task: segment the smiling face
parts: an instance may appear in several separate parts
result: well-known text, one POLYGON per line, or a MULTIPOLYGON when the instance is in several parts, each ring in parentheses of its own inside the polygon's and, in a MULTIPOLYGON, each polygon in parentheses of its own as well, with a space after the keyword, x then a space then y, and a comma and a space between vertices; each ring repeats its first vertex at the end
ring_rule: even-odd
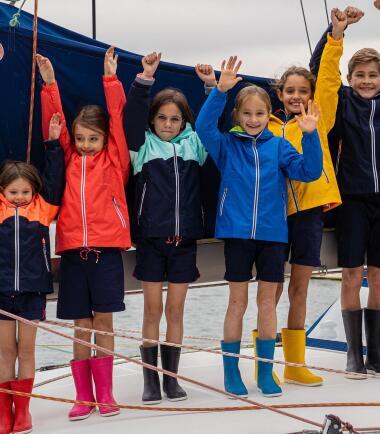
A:
POLYGON ((167 103, 160 106, 157 112, 153 118, 152 122, 155 133, 161 140, 166 141, 170 141, 177 136, 178 136, 182 129, 184 124, 184 122, 181 111, 175 103, 167 103))
POLYGON ((283 102, 285 110, 287 114, 299 114, 301 111, 300 105, 302 104, 306 110, 307 106, 309 100, 313 97, 312 93, 311 84, 308 79, 301 75, 296 74, 292 74, 287 77, 282 89, 277 92, 279 99, 283 102))
POLYGON ((350 75, 347 76, 349 84, 356 93, 363 98, 370 99, 376 96, 380 91, 380 74, 378 62, 372 61, 370 62, 357 64, 350 75))
POLYGON ((32 200, 34 194, 32 185, 26 180, 22 178, 17 178, 3 189, 3 193, 6 199, 12 204, 17 207, 28 205, 32 200))
POLYGON ((270 114, 267 104, 260 96, 256 94, 247 96, 243 101, 236 114, 236 120, 240 127, 244 129, 248 134, 252 135, 256 135, 266 128, 268 123, 270 114))
POLYGON ((75 124, 74 134, 75 146, 78 153, 83 156, 92 156, 96 154, 102 150, 105 144, 105 135, 98 131, 87 128, 83 126, 79 123, 75 124))

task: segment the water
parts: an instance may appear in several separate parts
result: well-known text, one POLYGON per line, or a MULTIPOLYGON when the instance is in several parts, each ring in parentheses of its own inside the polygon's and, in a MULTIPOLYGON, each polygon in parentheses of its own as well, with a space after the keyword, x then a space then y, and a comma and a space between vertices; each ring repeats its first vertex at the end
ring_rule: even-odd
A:
MULTIPOLYGON (((222 335, 224 316, 228 301, 228 285, 215 287, 189 289, 185 307, 185 334, 193 336, 206 336, 220 339, 222 335)), ((68 363, 72 358, 72 344, 68 340, 44 331, 39 331, 37 337, 36 362, 37 368, 47 366, 68 363)), ((306 325, 306 329, 323 313, 325 309, 339 297, 340 281, 314 279, 310 282, 306 325)), ((114 314, 114 322, 115 328, 130 329, 140 329, 142 324, 143 304, 143 296, 139 294, 125 296, 126 311, 114 314)), ((251 283, 249 290, 249 304, 244 320, 243 340, 251 341, 250 332, 256 326, 256 316, 257 312, 256 301, 257 283, 251 283)), ((116 337, 115 350, 126 355, 131 356, 139 354, 139 342, 116 337)), ((287 293, 284 293, 277 308, 278 322, 278 330, 286 326, 288 307, 287 293)), ((49 302, 47 308, 47 319, 56 319, 56 302, 49 302)), ((72 330, 55 327, 55 328, 72 336, 72 330)), ((161 323, 161 330, 165 331, 165 321, 164 316, 161 323)))

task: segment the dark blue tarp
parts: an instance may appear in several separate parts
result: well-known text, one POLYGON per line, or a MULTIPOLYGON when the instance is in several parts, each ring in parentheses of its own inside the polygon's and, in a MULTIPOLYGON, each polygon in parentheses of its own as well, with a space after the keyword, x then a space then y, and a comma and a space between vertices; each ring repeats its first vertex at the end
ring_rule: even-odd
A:
MULTIPOLYGON (((0 8, 0 41, 6 53, 0 64, 0 161, 11 158, 25 160, 27 144, 32 54, 32 39, 33 17, 29 14, 22 11, 19 26, 15 29, 9 28, 9 21, 17 9, 9 5, 1 3, 0 8)), ((60 88, 63 105, 69 127, 73 117, 85 103, 105 105, 101 77, 103 70, 103 56, 107 46, 103 43, 53 24, 40 18, 38 24, 38 52, 47 57, 52 61, 60 88)), ((196 75, 192 67, 162 62, 156 74, 156 82, 154 92, 169 86, 181 89, 186 95, 194 112, 198 112, 205 98, 202 84, 196 75)), ((41 140, 40 92, 42 81, 37 73, 36 82, 35 109, 31 158, 32 162, 41 169, 43 159, 43 147, 41 140)), ((136 74, 141 71, 141 56, 127 51, 118 49, 119 58, 118 75, 125 87, 126 93, 136 74)), ((215 194, 218 178, 216 171, 211 162, 207 162, 205 170, 205 185, 210 194, 206 201, 206 222, 208 227, 207 236, 212 235, 213 218, 215 209, 215 194)), ((270 90, 268 80, 263 78, 244 76, 244 81, 240 83, 231 96, 226 113, 231 112, 235 92, 248 81, 270 90)), ((229 128, 229 116, 225 115, 221 123, 223 128, 229 128)), ((278 102, 274 100, 274 106, 278 107, 278 102)))

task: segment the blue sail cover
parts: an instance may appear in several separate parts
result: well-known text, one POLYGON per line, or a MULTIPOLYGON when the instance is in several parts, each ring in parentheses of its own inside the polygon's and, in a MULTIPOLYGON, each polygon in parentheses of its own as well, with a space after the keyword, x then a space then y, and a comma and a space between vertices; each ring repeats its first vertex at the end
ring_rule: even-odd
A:
MULTIPOLYGON (((13 14, 17 12, 17 8, 0 3, 0 42, 4 48, 4 56, 0 63, 0 161, 7 159, 25 160, 27 147, 32 56, 33 16, 25 12, 21 13, 19 26, 14 29, 9 27, 9 22, 13 14)), ((52 61, 60 88, 63 106, 69 127, 76 114, 83 105, 94 104, 105 106, 101 77, 103 73, 103 57, 108 46, 103 43, 56 25, 40 18, 38 22, 38 52, 52 61)), ((192 67, 170 63, 161 62, 156 75, 155 92, 169 86, 181 89, 186 95, 195 114, 198 112, 205 98, 202 82, 197 77, 192 67)), ((203 179, 205 199, 204 204, 207 237, 212 236, 216 204, 216 194, 218 186, 218 173, 210 160, 206 162, 203 179)), ((36 83, 31 160, 41 170, 44 150, 41 132, 41 121, 40 94, 42 80, 37 72, 36 83)), ((118 75, 125 87, 126 93, 136 74, 141 71, 141 56, 121 49, 116 49, 119 56, 118 75)), ((237 91, 248 82, 257 84, 270 92, 275 110, 279 105, 268 79, 248 76, 243 76, 244 80, 231 92, 225 115, 221 120, 221 129, 227 129, 230 125, 229 114, 232 110, 234 97, 237 91)))

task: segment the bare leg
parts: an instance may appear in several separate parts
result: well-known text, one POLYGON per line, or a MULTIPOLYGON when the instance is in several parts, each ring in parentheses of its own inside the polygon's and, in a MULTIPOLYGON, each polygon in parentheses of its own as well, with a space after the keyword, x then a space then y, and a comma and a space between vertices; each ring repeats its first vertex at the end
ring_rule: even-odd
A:
POLYGON ((284 283, 277 283, 276 296, 276 307, 278 304, 280 299, 283 292, 284 283))
MULTIPOLYGON (((74 354, 74 360, 80 360, 89 359, 91 356, 91 349, 83 345, 74 342, 73 348, 74 354)), ((79 319, 74 321, 74 325, 80 327, 93 329, 93 318, 85 318, 83 319, 79 319)), ((90 332, 75 330, 74 335, 77 338, 90 343, 92 334, 90 332)))
POLYGON ((258 286, 257 298, 258 314, 258 335, 259 339, 274 339, 276 335, 277 328, 276 309, 276 299, 277 283, 261 281, 259 281, 258 286))
MULTIPOLYGON (((95 312, 93 321, 94 329, 102 331, 113 332, 113 313, 103 313, 95 312)), ((108 336, 100 334, 96 334, 96 344, 106 349, 113 351, 114 349, 114 336, 108 336)), ((97 350, 96 354, 98 358, 99 357, 104 357, 109 355, 99 350, 97 350)))
POLYGON ((295 330, 300 330, 304 329, 306 316, 306 306, 308 287, 313 268, 314 267, 296 264, 292 264, 291 271, 291 275, 288 289, 290 308, 289 306, 288 323, 288 329, 295 330))
POLYGON ((165 309, 165 314, 167 322, 167 326, 166 339, 169 342, 178 343, 182 343, 183 335, 183 322, 184 306, 187 292, 188 288, 188 284, 179 284, 169 283, 166 302, 165 309))
POLYGON ((363 266, 359 267, 351 268, 343 268, 342 273, 341 300, 341 304, 342 310, 350 310, 352 311, 361 309, 360 298, 360 289, 362 284, 363 276, 363 266))
MULTIPOLYGON (((144 302, 144 313, 142 333, 144 338, 155 340, 159 340, 159 326, 163 311, 162 294, 162 282, 143 282, 144 302)), ((151 347, 157 345, 144 342, 143 345, 145 347, 151 347)))
POLYGON ((15 379, 15 364, 17 356, 16 328, 16 321, 4 320, 0 320, 0 367, 1 365, 0 374, 0 383, 11 380, 15 379))
MULTIPOLYGON (((36 328, 22 323, 18 321, 18 379, 34 378, 35 374, 35 345, 37 330, 36 328)), ((33 321, 37 323, 39 321, 33 321)))
POLYGON ((380 267, 368 266, 367 273, 368 279, 369 289, 368 306, 367 304, 368 309, 380 310, 380 267))
POLYGON ((248 303, 248 281, 244 282, 229 282, 229 287, 230 291, 229 298, 229 302, 224 322, 224 342, 233 342, 241 340, 243 319, 248 303))

